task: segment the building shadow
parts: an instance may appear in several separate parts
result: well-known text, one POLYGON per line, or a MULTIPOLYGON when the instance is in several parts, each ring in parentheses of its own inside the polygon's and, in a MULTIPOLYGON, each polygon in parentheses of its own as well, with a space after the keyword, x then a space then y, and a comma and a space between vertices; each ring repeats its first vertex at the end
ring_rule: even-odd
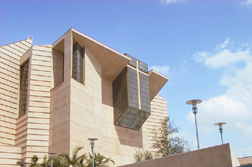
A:
POLYGON ((142 148, 143 146, 143 145, 142 128, 139 129, 141 130, 135 130, 128 128, 123 127, 115 125, 115 127, 117 134, 119 140, 122 145, 125 145, 135 147, 142 148))
POLYGON ((109 108, 110 108, 108 113, 107 111, 106 114, 110 114, 109 118, 109 122, 115 127, 116 133, 119 140, 120 144, 133 147, 142 148, 143 146, 143 137, 142 128, 139 129, 141 130, 136 130, 128 128, 115 125, 114 124, 114 116, 113 103, 112 86, 112 82, 107 80, 103 80, 102 83, 102 103, 109 108))

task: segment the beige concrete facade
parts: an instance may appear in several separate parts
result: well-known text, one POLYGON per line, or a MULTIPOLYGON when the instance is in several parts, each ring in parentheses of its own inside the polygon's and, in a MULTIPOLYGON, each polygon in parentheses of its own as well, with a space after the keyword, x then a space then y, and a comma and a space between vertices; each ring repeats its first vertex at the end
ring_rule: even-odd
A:
POLYGON ((157 93, 168 80, 168 78, 156 72, 152 71, 146 73, 139 71, 149 77, 149 91, 151 102, 151 114, 139 130, 132 129, 114 125, 113 86, 113 82, 125 67, 129 66, 130 58, 83 34, 71 28, 64 34, 53 45, 41 45, 33 46, 31 38, 11 44, 0 47, 0 90, 0 167, 15 166, 16 161, 21 160, 30 161, 31 156, 36 155, 41 159, 50 152, 55 152, 59 154, 65 153, 70 154, 73 149, 77 146, 84 146, 84 152, 90 152, 90 144, 87 139, 91 137, 96 137, 100 139, 95 143, 95 151, 113 159, 116 166, 133 163, 133 155, 136 149, 143 148, 147 149, 151 147, 151 130, 156 127, 159 121, 162 117, 167 116, 167 102, 157 93), (73 78, 73 45, 78 42, 84 48, 83 61, 84 78, 82 84, 73 78), (19 116, 20 91, 21 87, 20 82, 20 67, 28 61, 28 68, 27 99, 26 110, 24 115, 19 116))
POLYGON ((157 127, 158 123, 159 125, 161 121, 164 117, 167 117, 167 102, 163 97, 158 94, 158 95, 154 96, 156 97, 151 101, 151 109, 152 113, 149 117, 146 122, 147 129, 148 143, 148 150, 152 151, 156 151, 156 150, 152 148, 153 142, 153 132, 157 127))
POLYGON ((252 165, 252 156, 248 157, 246 157, 238 158, 239 161, 241 166, 252 165))
POLYGON ((221 145, 207 148, 179 154, 170 156, 142 162, 132 164, 121 166, 119 167, 236 167, 240 166, 240 164, 238 160, 234 155, 232 150, 229 144, 223 144, 225 145, 221 145))

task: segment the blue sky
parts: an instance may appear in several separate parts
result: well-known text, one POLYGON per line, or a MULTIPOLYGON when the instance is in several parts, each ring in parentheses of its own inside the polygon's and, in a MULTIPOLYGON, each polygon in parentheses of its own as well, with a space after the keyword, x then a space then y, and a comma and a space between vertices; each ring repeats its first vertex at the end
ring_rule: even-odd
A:
POLYGON ((51 44, 71 27, 72 27, 122 53, 127 53, 147 63, 150 69, 154 69, 169 77, 169 81, 159 93, 168 101, 168 113, 176 125, 180 127, 179 135, 183 137, 190 143, 193 149, 197 149, 195 133, 194 119, 190 106, 185 104, 187 100, 198 98, 204 101, 198 106, 199 112, 197 116, 198 120, 200 144, 201 148, 221 144, 218 127, 212 124, 222 121, 226 122, 223 135, 225 143, 230 143, 237 157, 252 156, 252 33, 252 0, 142 0, 88 0, 56 0, 52 1, 46 0, 42 1, 26 0, 0 0, 0 45, 11 43, 33 36, 33 45, 51 44))

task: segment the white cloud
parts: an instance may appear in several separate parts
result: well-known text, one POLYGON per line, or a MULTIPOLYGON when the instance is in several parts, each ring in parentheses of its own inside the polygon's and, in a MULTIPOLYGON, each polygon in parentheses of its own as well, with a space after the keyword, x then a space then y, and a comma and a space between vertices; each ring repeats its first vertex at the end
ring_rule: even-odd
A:
POLYGON ((229 65, 231 65, 237 63, 241 61, 245 61, 249 58, 248 55, 249 55, 249 51, 243 51, 231 52, 230 50, 226 49, 223 50, 207 58, 204 63, 205 63, 205 65, 215 68, 219 68, 226 67, 229 65))
POLYGON ((167 5, 173 3, 181 3, 185 1, 183 0, 160 0, 160 2, 167 5))
POLYGON ((193 59, 197 62, 203 62, 207 60, 209 55, 209 53, 207 52, 197 52, 193 55, 193 59))
POLYGON ((231 41, 230 38, 226 38, 226 39, 221 45, 220 43, 220 48, 226 48, 229 44, 230 46, 231 41))
MULTIPOLYGON (((220 81, 221 86, 222 85, 229 86, 242 86, 246 85, 246 87, 248 86, 252 86, 250 85, 252 82, 252 78, 250 74, 251 74, 252 70, 252 65, 251 61, 247 61, 245 65, 242 69, 238 68, 233 68, 223 74, 223 76, 220 81)), ((245 88, 244 86, 243 88, 245 88)))
POLYGON ((189 69, 188 64, 186 60, 184 60, 180 66, 180 69, 179 74, 181 74, 185 72, 189 69))
POLYGON ((241 3, 241 5, 245 6, 252 5, 252 0, 242 0, 241 3))
MULTIPOLYGON (((215 130, 213 124, 217 122, 227 122, 226 129, 235 136, 242 136, 246 140, 252 140, 252 54, 250 50, 252 49, 251 44, 243 44, 239 47, 234 49, 232 41, 228 38, 221 44, 214 48, 212 53, 210 52, 197 52, 193 55, 193 59, 197 62, 204 63, 205 66, 210 67, 221 70, 222 76, 219 81, 219 84, 227 87, 225 93, 212 97, 203 101, 202 103, 198 105, 199 111, 197 115, 198 120, 199 124, 199 128, 202 132, 207 133, 211 132, 215 130)), ((241 151, 243 149, 239 149, 235 151, 238 157, 242 156, 249 155, 241 151)), ((194 117, 191 111, 187 116, 187 119, 194 123, 194 117)), ((247 152, 250 152, 250 156, 251 154, 251 146, 247 152)))
MULTIPOLYGON (((197 62, 204 62, 205 65, 214 68, 224 68, 231 65, 235 65, 237 63, 241 62, 245 62, 249 60, 251 60, 250 52, 247 48, 247 50, 242 50, 239 48, 234 51, 232 51, 233 49, 231 46, 233 43, 228 37, 224 42, 216 46, 214 50, 215 52, 211 54, 212 53, 206 52, 197 52, 193 55, 193 59, 197 62)), ((243 46, 245 46, 244 43, 243 46)))
MULTIPOLYGON (((199 124, 201 125, 200 128, 202 132, 209 132, 213 130, 213 124, 219 122, 227 122, 229 127, 234 131, 237 133, 240 133, 248 137, 252 138, 252 124, 248 124, 247 122, 251 121, 252 117, 252 114, 250 108, 243 101, 235 99, 225 94, 225 95, 216 96, 209 99, 198 105, 199 110, 199 114, 197 114, 199 124), (251 131, 247 130, 250 129, 251 131)), ((192 122, 194 122, 194 117, 192 113, 193 112, 190 112, 187 117, 192 122)))
POLYGON ((232 48, 233 43, 234 44, 233 40, 232 42, 230 38, 226 38, 223 43, 220 44, 216 46, 214 50, 217 51, 219 51, 226 48, 232 48))
POLYGON ((151 69, 156 70, 154 71, 160 72, 160 73, 165 75, 169 75, 170 69, 170 67, 168 66, 159 66, 153 65, 155 66, 151 66, 151 69))

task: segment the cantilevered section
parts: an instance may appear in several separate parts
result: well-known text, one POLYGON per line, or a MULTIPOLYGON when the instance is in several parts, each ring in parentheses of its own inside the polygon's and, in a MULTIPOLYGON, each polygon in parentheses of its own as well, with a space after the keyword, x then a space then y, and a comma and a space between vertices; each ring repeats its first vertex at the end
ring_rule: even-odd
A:
POLYGON ((139 130, 147 119, 151 113, 150 106, 150 102, 157 94, 164 85, 168 80, 168 78, 154 71, 148 72, 148 65, 142 62, 127 54, 125 54, 131 58, 129 65, 123 70, 113 82, 113 95, 114 117, 114 124, 120 126, 130 128, 135 130, 139 130))
POLYGON ((150 101, 154 98, 165 84, 169 79, 169 78, 153 70, 151 70, 151 72, 150 70, 148 74, 149 76, 149 80, 150 96, 150 101))
MULTIPOLYGON (((86 47, 95 57, 101 64, 102 70, 102 77, 110 81, 113 81, 120 73, 126 66, 130 61, 130 58, 129 58, 123 54, 119 53, 118 51, 114 50, 103 44, 84 34, 72 28, 65 33, 65 34, 69 31, 73 32, 72 33, 73 39, 73 43, 74 45, 77 41, 82 47, 86 47)), ((53 48, 59 51, 63 51, 64 43, 64 35, 63 35, 53 44, 53 48)))
POLYGON ((74 29, 71 29, 73 34, 74 41, 72 42, 78 41, 79 44, 88 48, 91 52, 101 64, 102 70, 102 77, 108 80, 113 81, 120 73, 126 66, 129 62, 130 60, 131 59, 126 56, 116 51, 97 41, 85 35, 74 29))
POLYGON ((135 130, 139 130, 150 114, 149 86, 148 77, 146 74, 139 73, 141 77, 138 77, 138 71, 130 67, 126 67, 114 81, 113 84, 113 94, 114 116, 114 124, 120 126, 130 128, 135 130))

